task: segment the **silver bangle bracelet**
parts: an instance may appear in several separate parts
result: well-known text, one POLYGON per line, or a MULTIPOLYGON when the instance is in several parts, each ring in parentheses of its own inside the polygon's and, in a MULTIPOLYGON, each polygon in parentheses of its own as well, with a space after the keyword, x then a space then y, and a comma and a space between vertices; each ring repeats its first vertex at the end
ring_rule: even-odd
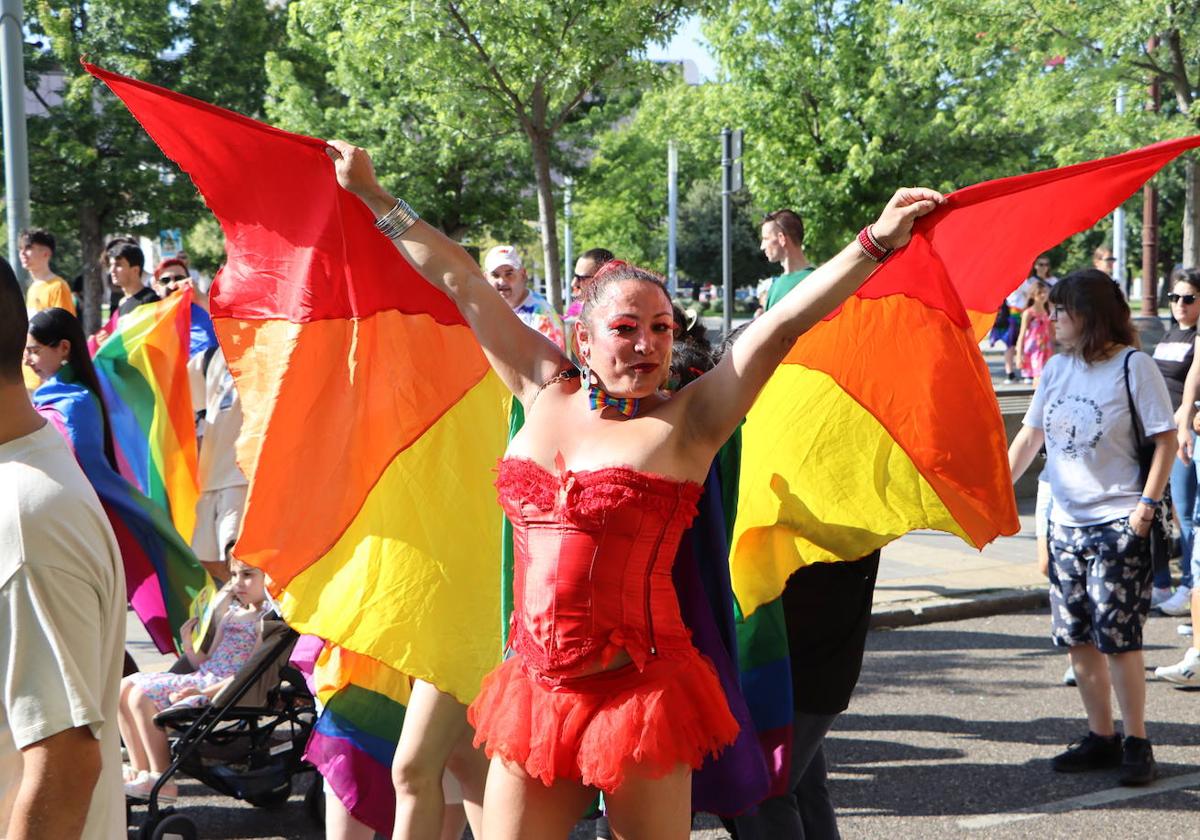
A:
POLYGON ((396 204, 385 214, 375 221, 375 227, 391 240, 397 239, 410 229, 421 217, 402 199, 397 199, 396 204))

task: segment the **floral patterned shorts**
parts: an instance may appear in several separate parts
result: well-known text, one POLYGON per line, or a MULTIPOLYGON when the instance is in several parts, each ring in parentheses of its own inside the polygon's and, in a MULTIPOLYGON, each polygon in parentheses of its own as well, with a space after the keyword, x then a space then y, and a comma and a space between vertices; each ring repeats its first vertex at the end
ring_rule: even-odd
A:
POLYGON ((1142 629, 1150 610, 1152 567, 1145 539, 1133 533, 1126 518, 1096 525, 1075 527, 1050 522, 1049 547, 1051 561, 1049 570, 1052 619, 1052 639, 1056 645, 1065 647, 1090 643, 1103 653, 1114 654, 1142 649, 1142 629))

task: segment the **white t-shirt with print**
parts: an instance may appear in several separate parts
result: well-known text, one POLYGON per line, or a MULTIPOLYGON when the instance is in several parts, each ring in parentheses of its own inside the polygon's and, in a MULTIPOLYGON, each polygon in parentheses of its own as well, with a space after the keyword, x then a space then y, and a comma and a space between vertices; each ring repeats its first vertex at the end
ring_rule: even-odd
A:
POLYGON ((124 654, 126 598, 123 565, 113 533, 97 497, 59 433, 49 423, 36 432, 0 445, 0 738, 0 837, 5 836, 22 775, 23 759, 20 750, 61 732, 86 725, 100 742, 102 773, 93 791, 83 836, 89 840, 109 840, 126 835, 117 709, 124 654))
MULTIPOLYGON (((1144 490, 1139 481, 1139 470, 1124 378, 1124 360, 1129 351, 1126 347, 1109 359, 1089 365, 1073 354, 1056 354, 1048 362, 1023 423, 1044 430, 1047 453, 1046 475, 1050 483, 1053 497, 1052 521, 1062 525, 1079 527, 1112 521, 1131 514, 1144 490)), ((1130 386, 1145 435, 1149 436, 1176 428, 1166 385, 1154 361, 1146 353, 1135 352, 1129 363, 1130 386)))

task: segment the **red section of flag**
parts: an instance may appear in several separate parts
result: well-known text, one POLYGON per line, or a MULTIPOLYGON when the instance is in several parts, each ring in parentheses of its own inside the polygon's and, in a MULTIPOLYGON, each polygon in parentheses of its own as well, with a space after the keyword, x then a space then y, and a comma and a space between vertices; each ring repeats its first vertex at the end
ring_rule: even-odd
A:
POLYGON ((186 96, 84 63, 85 70, 105 83, 122 100, 162 150, 190 176, 225 229, 228 261, 212 293, 212 317, 245 320, 281 319, 298 323, 337 318, 364 318, 384 310, 428 314, 444 325, 465 323, 451 300, 422 280, 387 238, 373 228, 373 216, 360 200, 339 187, 323 140, 292 134, 186 96))
POLYGON ((862 298, 879 298, 902 293, 948 313, 958 323, 966 325, 966 311, 990 312, 1029 275, 1035 257, 1073 235, 1092 226, 1140 188, 1151 176, 1181 153, 1200 146, 1200 136, 1163 142, 1100 160, 991 181, 964 188, 949 195, 946 205, 917 222, 912 243, 888 260, 858 293, 862 298), (941 278, 946 278, 960 300, 953 300, 941 278))

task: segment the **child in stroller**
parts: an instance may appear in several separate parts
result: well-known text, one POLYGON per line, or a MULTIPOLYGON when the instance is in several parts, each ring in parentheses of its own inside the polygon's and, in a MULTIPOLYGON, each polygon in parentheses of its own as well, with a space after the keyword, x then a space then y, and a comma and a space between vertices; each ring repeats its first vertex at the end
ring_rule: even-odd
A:
MULTIPOLYGON (((218 622, 212 644, 207 653, 193 649, 192 635, 197 619, 190 620, 180 628, 185 657, 195 670, 191 673, 135 673, 123 679, 119 705, 119 727, 129 755, 129 764, 125 771, 125 790, 127 797, 145 800, 158 779, 171 762, 167 734, 154 723, 154 715, 177 704, 201 706, 212 700, 250 658, 261 642, 263 617, 267 600, 263 572, 233 559, 230 564, 231 578, 227 586, 233 600, 218 622)), ((159 798, 166 804, 172 802, 177 794, 176 784, 160 787, 159 798)))

